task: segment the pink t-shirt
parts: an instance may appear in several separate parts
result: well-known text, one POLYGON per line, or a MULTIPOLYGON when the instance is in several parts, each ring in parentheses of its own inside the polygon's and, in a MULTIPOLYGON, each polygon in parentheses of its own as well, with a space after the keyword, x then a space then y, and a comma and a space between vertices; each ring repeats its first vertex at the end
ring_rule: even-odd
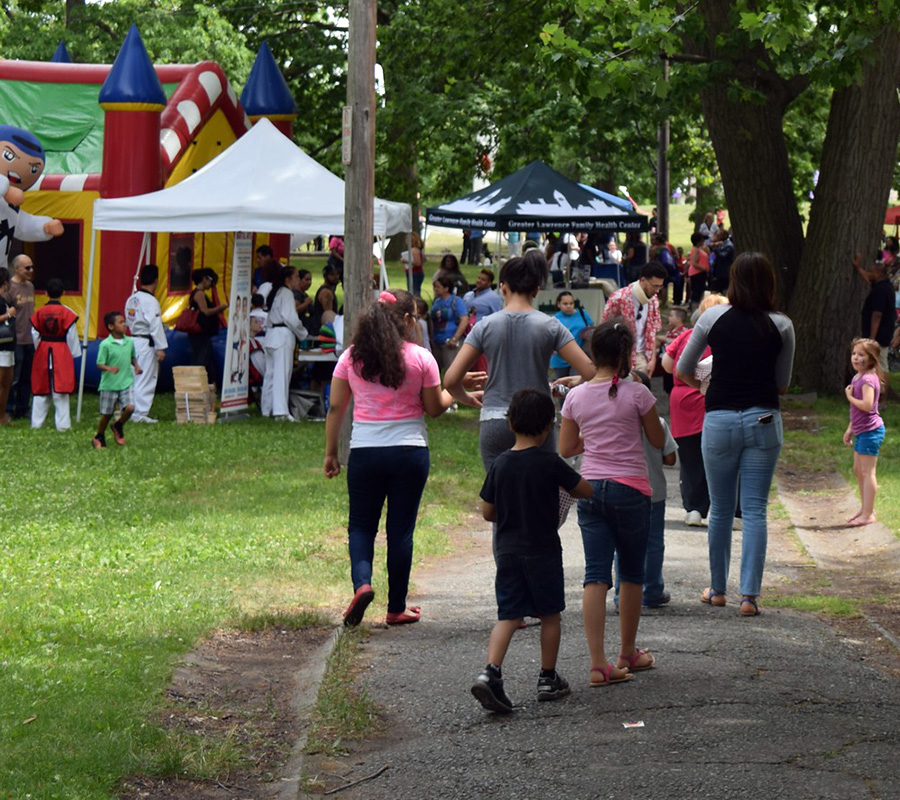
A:
MULTIPOLYGON (((688 386, 675 375, 670 396, 670 425, 673 438, 679 438, 694 435, 702 431, 705 412, 705 399, 702 393, 698 389, 688 386)), ((691 329, 685 329, 672 343, 667 346, 665 352, 677 363, 692 333, 691 329)), ((712 353, 708 346, 702 355, 701 360, 712 353)))
POLYGON ((340 354, 333 377, 348 380, 353 396, 354 404, 353 417, 356 422, 381 422, 417 419, 425 415, 421 395, 422 389, 441 385, 438 365, 431 353, 416 344, 405 342, 402 350, 406 371, 405 382, 397 389, 389 388, 378 382, 370 382, 363 379, 353 368, 351 360, 352 346, 340 354))
POLYGON ((876 430, 884 424, 878 409, 881 387, 877 375, 873 372, 854 375, 851 383, 853 398, 861 400, 863 396, 863 386, 868 385, 874 388, 874 403, 871 412, 865 412, 852 405, 850 407, 850 418, 853 434, 857 435, 876 430))
POLYGON ((562 411, 562 417, 572 420, 578 425, 585 447, 581 475, 590 480, 611 479, 637 489, 648 496, 652 495, 642 437, 643 431, 641 417, 655 406, 655 397, 642 383, 619 380, 617 397, 612 399, 608 397, 610 382, 581 384, 567 394, 562 411))

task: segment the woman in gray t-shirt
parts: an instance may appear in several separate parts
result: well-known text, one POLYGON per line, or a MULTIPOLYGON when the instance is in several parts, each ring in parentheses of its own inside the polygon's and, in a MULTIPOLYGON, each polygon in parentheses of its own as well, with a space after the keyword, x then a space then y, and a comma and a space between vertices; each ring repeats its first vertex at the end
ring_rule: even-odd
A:
MULTIPOLYGON (((461 403, 481 407, 480 446, 483 463, 487 471, 496 455, 513 446, 515 439, 507 424, 506 413, 512 397, 519 389, 529 388, 550 393, 548 374, 550 357, 557 352, 587 381, 594 376, 595 368, 569 331, 556 319, 534 309, 532 302, 544 280, 547 268, 546 260, 540 252, 531 249, 523 258, 512 258, 501 267, 499 282, 505 304, 503 310, 479 321, 471 331, 445 375, 444 386, 461 403), (481 354, 487 356, 488 377, 481 402, 463 388, 462 379, 481 354)), ((555 452, 557 442, 552 434, 544 444, 544 449, 555 452)))

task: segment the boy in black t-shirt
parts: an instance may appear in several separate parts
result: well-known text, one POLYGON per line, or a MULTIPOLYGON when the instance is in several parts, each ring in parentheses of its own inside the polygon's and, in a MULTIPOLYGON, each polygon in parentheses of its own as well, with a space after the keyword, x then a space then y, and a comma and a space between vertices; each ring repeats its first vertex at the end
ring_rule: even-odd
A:
POLYGON ((488 663, 470 690, 486 710, 509 714, 514 708, 503 690, 501 666, 513 635, 526 616, 539 617, 541 624, 541 650, 542 668, 538 682, 538 699, 542 701, 559 699, 570 693, 568 684, 555 670, 561 634, 560 614, 565 607, 562 550, 558 532, 560 487, 576 498, 591 497, 593 487, 557 455, 541 450, 554 421, 555 407, 550 395, 531 389, 524 389, 514 394, 507 415, 509 424, 516 437, 515 445, 494 459, 481 491, 484 519, 496 522, 494 552, 497 569, 495 588, 498 606, 498 620, 491 633, 488 649, 488 663))

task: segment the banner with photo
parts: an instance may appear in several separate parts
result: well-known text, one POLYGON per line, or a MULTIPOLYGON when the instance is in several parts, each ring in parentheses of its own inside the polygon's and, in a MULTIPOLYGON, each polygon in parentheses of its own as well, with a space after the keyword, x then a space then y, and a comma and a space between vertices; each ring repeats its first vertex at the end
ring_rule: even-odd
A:
POLYGON ((221 406, 222 411, 233 411, 247 408, 249 404, 249 361, 250 305, 252 271, 253 237, 251 233, 237 232, 234 236, 231 288, 227 341, 225 351, 221 406))

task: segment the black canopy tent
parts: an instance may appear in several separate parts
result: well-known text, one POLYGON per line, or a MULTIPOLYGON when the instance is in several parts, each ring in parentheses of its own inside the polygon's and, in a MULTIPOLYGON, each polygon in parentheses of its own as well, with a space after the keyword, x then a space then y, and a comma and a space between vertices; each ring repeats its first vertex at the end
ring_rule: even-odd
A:
POLYGON ((647 217, 626 211, 587 190, 538 160, 531 163, 515 173, 469 195, 426 209, 427 225, 500 231, 544 231, 549 229, 570 232, 643 232, 649 230, 647 217))

